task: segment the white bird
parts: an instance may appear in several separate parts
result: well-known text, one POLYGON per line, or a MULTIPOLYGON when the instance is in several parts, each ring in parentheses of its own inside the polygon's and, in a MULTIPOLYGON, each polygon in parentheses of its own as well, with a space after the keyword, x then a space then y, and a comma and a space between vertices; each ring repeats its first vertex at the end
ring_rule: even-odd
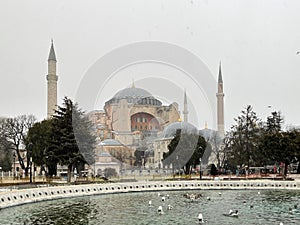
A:
POLYGON ((196 198, 197 197, 193 194, 192 193, 189 197, 193 202, 196 198))
POLYGON ((233 217, 238 217, 239 213, 238 210, 234 210, 236 211, 228 214, 233 217))
POLYGON ((157 195, 160 196, 161 195, 159 191, 157 195))
POLYGON ((157 211, 160 215, 164 213, 163 212, 162 206, 159 206, 157 210, 157 211))
POLYGON ((223 195, 221 194, 223 193, 219 192, 219 196, 223 195))
POLYGON ((258 195, 260 195, 260 192, 258 192, 258 195))
POLYGON ((165 201, 165 196, 162 196, 161 200, 164 201, 165 201))
POLYGON ((282 221, 281 223, 280 221, 280 225, 283 225, 282 221))
POLYGON ((207 200, 211 200, 209 196, 208 195, 207 200))
POLYGON ((202 213, 199 213, 198 215, 198 219, 199 223, 204 223, 203 218, 203 217, 202 213))
POLYGON ((168 208, 169 211, 170 209, 171 211, 172 207, 169 203, 168 208))
POLYGON ((150 208, 152 205, 152 201, 150 199, 148 203, 149 205, 150 208))

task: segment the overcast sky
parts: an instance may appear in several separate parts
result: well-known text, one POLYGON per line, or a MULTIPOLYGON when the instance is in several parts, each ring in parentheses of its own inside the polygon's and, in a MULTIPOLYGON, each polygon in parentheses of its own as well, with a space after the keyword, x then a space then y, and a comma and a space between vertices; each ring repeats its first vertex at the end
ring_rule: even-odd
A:
MULTIPOLYGON (((153 40, 174 44, 195 54, 208 68, 215 80, 217 80, 219 60, 222 64, 225 98, 225 125, 228 130, 234 119, 247 104, 252 104, 259 117, 264 119, 273 110, 281 110, 287 124, 300 125, 300 106, 299 102, 300 66, 300 39, 300 1, 284 0, 273 1, 253 0, 245 1, 173 0, 159 0, 145 1, 141 0, 77 1, 66 0, 50 1, 28 1, 0 0, 0 85, 0 116, 8 117, 24 114, 33 114, 40 120, 46 117, 46 90, 47 60, 51 41, 53 37, 58 64, 58 92, 59 104, 64 96, 75 98, 80 83, 91 67, 105 55, 115 49, 132 43, 153 40)), ((197 100, 189 88, 179 84, 184 77, 179 71, 167 65, 150 65, 146 63, 129 66, 115 74, 105 86, 95 105, 95 109, 102 109, 104 102, 108 100, 119 90, 129 86, 133 78, 137 86, 144 88, 167 103, 175 101, 182 105, 183 91, 186 87, 190 105, 190 111, 197 114, 198 119, 195 125, 202 129, 205 121, 214 129, 210 110, 202 95, 197 100), (157 90, 154 79, 162 81, 166 88, 159 87, 170 93, 167 97, 157 90), (201 108, 193 102, 203 102, 201 108), (179 79, 175 79, 177 72, 179 79)))

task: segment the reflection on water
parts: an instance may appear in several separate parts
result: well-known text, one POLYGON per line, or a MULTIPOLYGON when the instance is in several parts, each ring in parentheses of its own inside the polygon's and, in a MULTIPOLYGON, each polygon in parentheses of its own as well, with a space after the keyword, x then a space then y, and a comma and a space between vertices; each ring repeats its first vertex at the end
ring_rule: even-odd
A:
POLYGON ((275 225, 281 222, 285 225, 290 224, 300 224, 300 191, 259 191, 223 191, 219 195, 219 191, 207 190, 199 191, 183 191, 161 192, 162 195, 169 194, 170 197, 163 201, 157 192, 133 193, 92 196, 58 200, 26 205, 0 210, 0 224, 41 224, 45 225, 50 224, 61 225, 65 224, 80 225, 94 224, 143 225, 150 225, 168 224, 173 225, 198 224, 197 217, 199 213, 203 214, 204 220, 207 220, 206 224, 220 224, 224 225, 228 224, 261 224, 265 225, 270 224, 275 225), (240 211, 240 216, 237 218, 226 217, 222 215, 231 209, 240 211), (184 193, 202 194, 202 197, 193 201, 184 197, 184 193), (158 216, 157 209, 160 204, 163 208, 164 214, 158 216), (172 206, 172 210, 167 210, 169 204, 172 206), (150 199, 152 202, 152 208, 148 204, 150 199), (210 200, 206 199, 210 196, 210 200))

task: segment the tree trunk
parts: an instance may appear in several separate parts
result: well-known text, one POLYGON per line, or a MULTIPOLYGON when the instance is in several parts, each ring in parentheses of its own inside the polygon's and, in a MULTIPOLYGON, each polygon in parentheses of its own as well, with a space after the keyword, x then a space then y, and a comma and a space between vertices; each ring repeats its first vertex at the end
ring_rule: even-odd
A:
POLYGON ((72 168, 72 164, 69 164, 68 167, 68 173, 67 182, 70 183, 71 182, 72 168))
POLYGON ((285 180, 287 173, 288 163, 285 162, 284 165, 284 170, 283 177, 285 180))
POLYGON ((40 166, 39 176, 40 175, 42 175, 42 171, 45 171, 43 164, 40 166))
POLYGON ((216 156, 217 160, 217 165, 218 171, 220 169, 221 165, 220 160, 221 162, 220 158, 220 154, 218 152, 216 156))
MULTIPOLYGON (((190 164, 186 164, 186 165, 187 166, 183 167, 185 175, 189 175, 190 169, 190 164)), ((180 167, 179 169, 179 175, 180 173, 180 167)))
POLYGON ((24 167, 25 173, 25 177, 28 177, 28 172, 29 168, 27 166, 25 169, 24 167))
MULTIPOLYGON (((25 167, 25 165, 23 159, 21 156, 20 152, 18 148, 13 149, 16 151, 18 158, 17 156, 20 165, 23 170, 27 169, 25 167)), ((28 172, 28 167, 27 170, 28 172)))
POLYGON ((300 161, 299 159, 297 170, 297 174, 300 174, 300 161))

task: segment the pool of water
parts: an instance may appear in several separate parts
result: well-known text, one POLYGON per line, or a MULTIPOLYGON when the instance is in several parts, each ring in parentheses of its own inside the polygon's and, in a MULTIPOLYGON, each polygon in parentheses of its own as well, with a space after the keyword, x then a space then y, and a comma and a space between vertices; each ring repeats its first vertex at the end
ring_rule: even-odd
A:
POLYGON ((90 196, 48 201, 3 209, 0 212, 0 225, 17 224, 38 224, 45 225, 49 224, 62 225, 68 224, 77 225, 97 224, 132 225, 183 225, 198 224, 198 214, 202 213, 206 224, 226 225, 233 224, 259 224, 266 225, 270 224, 275 225, 281 222, 285 225, 292 224, 300 224, 300 191, 277 191, 273 190, 255 191, 221 191, 221 195, 216 190, 203 190, 199 191, 170 191, 160 192, 161 195, 170 195, 164 202, 157 192, 133 193, 90 196), (230 210, 239 210, 239 217, 235 218, 223 216, 230 210), (185 193, 201 194, 201 197, 193 201, 184 197, 185 193), (162 205, 164 212, 162 215, 157 214, 157 207, 162 205), (152 208, 148 204, 150 199, 152 202, 152 208), (167 206, 171 205, 172 209, 168 211, 167 206))

